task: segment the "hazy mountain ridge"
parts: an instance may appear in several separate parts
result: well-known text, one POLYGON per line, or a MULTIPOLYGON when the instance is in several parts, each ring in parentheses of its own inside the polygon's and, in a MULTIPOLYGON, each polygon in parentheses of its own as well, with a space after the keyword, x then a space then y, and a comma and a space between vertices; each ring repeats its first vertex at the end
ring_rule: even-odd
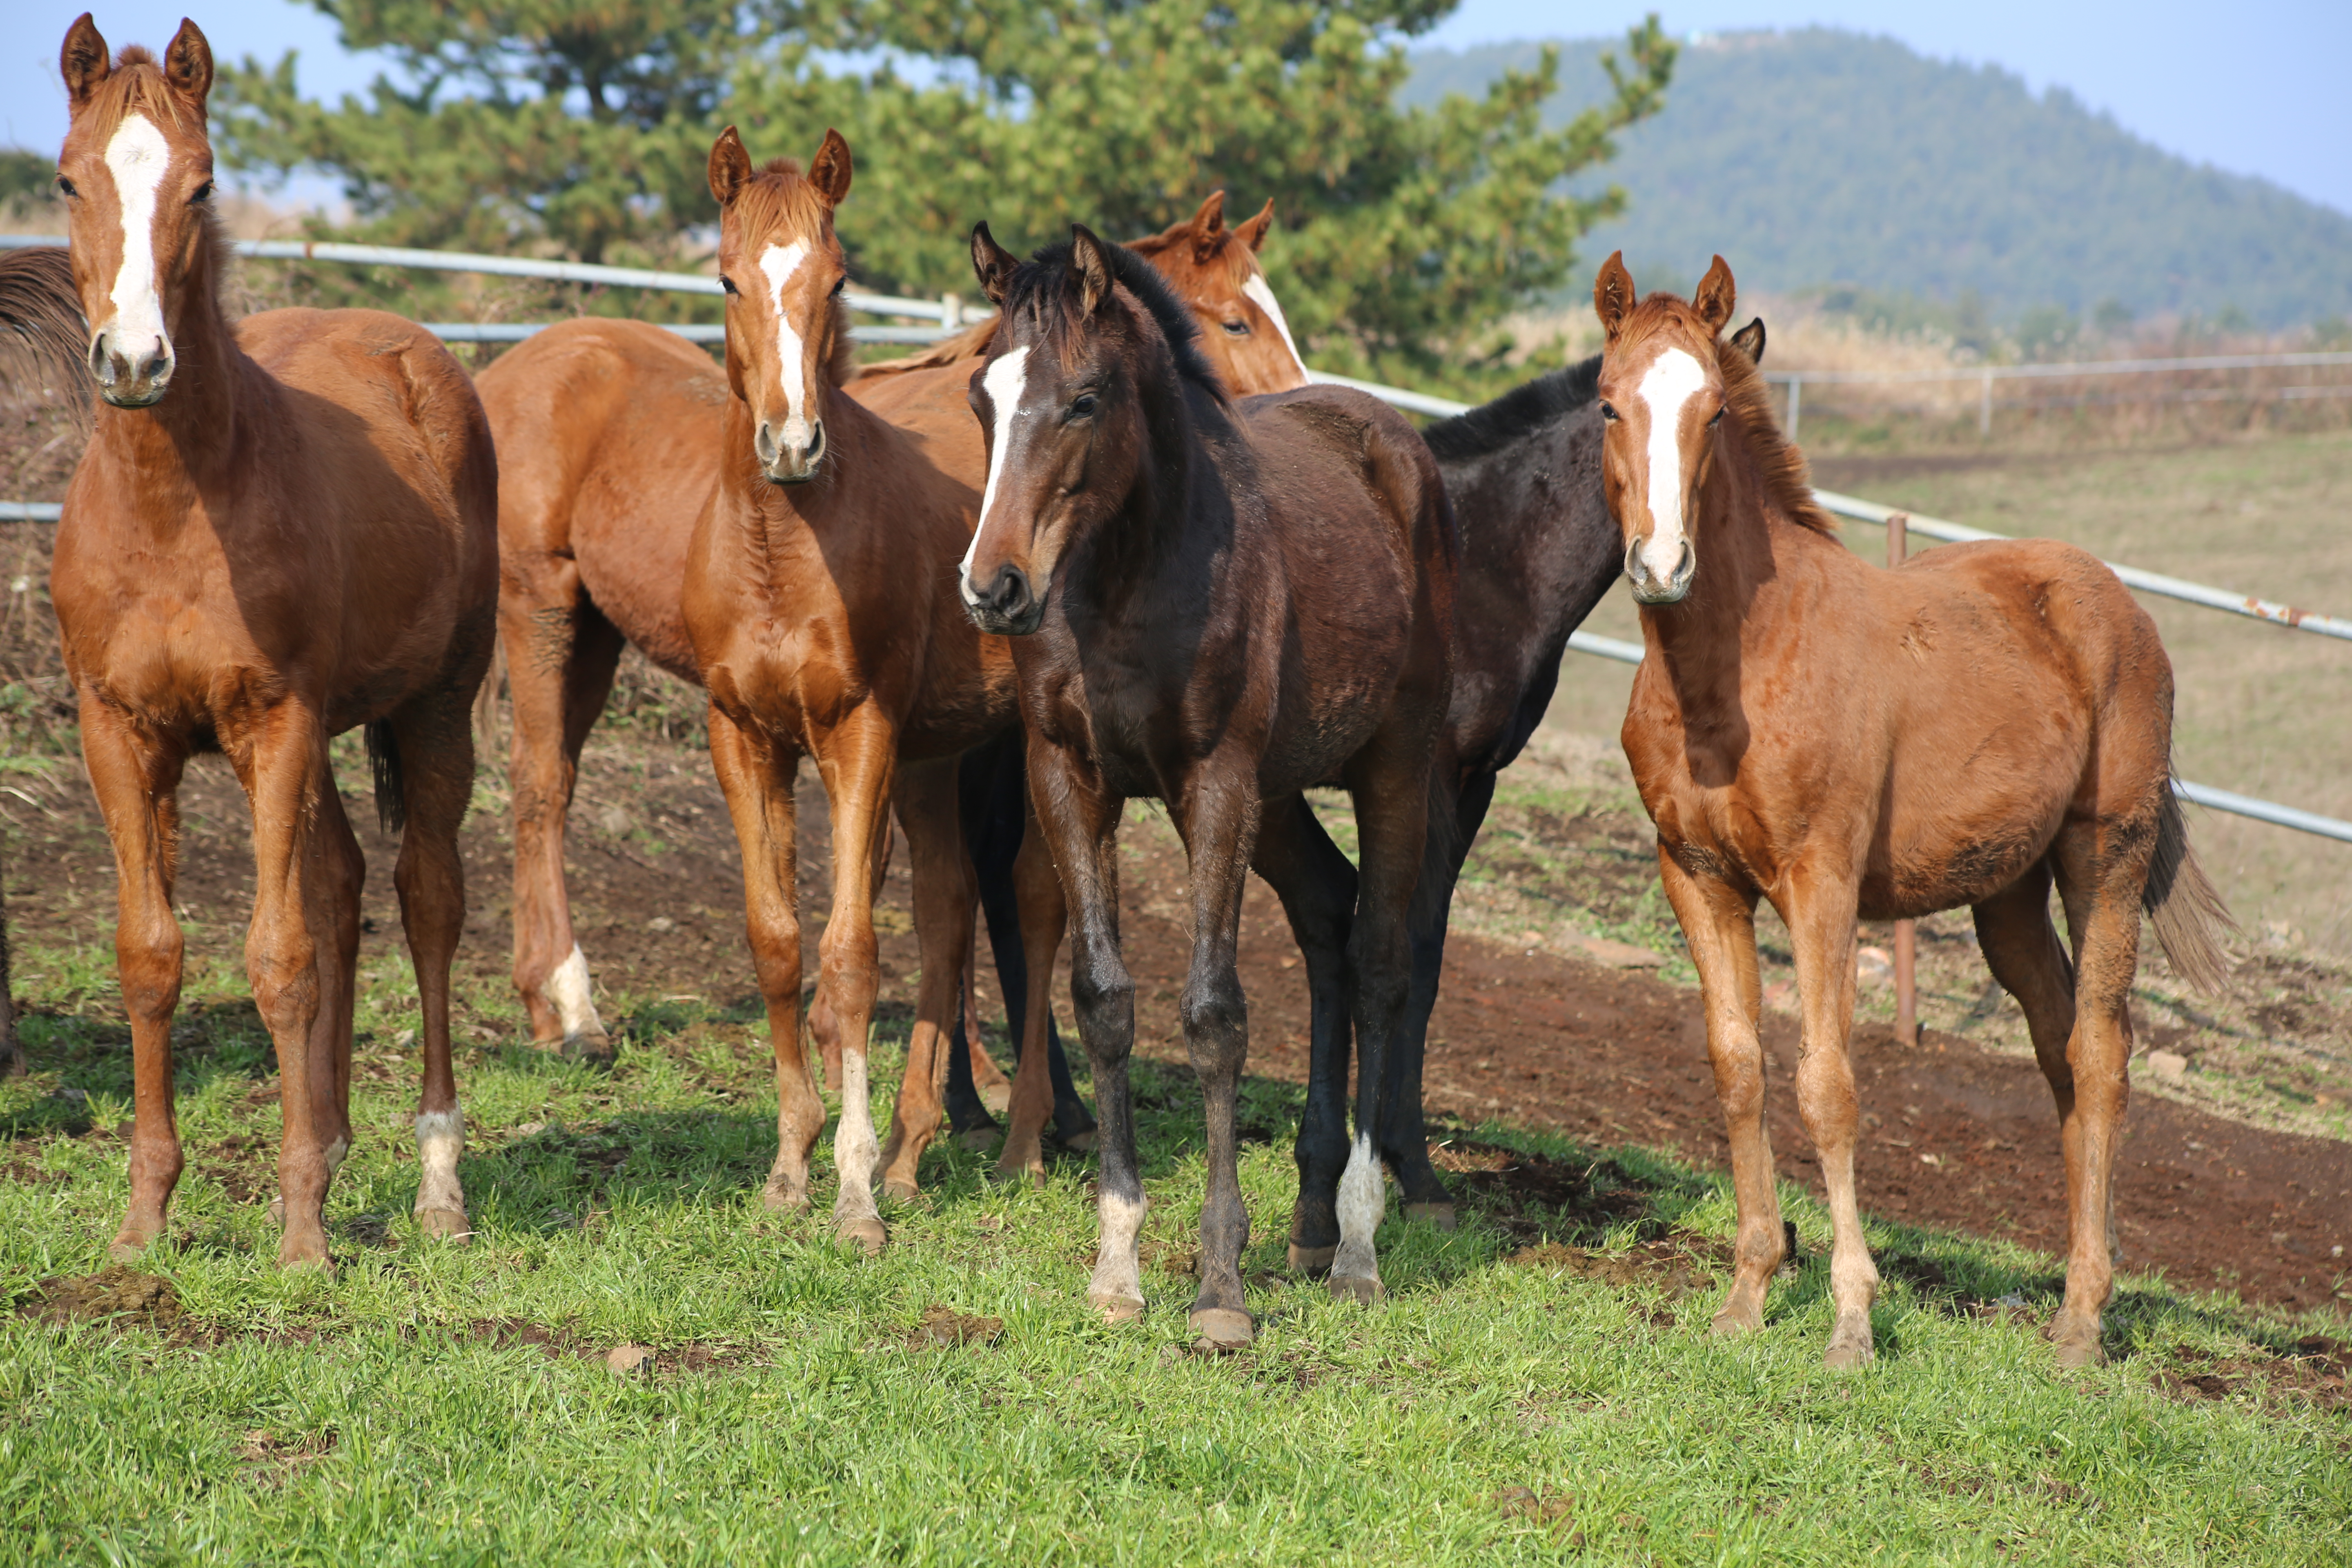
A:
MULTIPOLYGON (((2085 315, 2110 300, 2137 316, 2174 313, 2212 320, 2238 314, 2269 327, 2352 315, 2352 218, 2264 181, 2196 164, 2143 141, 2058 88, 2038 97, 2007 71, 1926 58, 1894 40, 1829 29, 1716 36, 1685 47, 1663 113, 1622 136, 1620 157, 1587 185, 1622 184, 1632 199, 1627 216, 1587 237, 1580 272, 1622 246, 1638 280, 1689 282, 1720 249, 1746 287, 1779 292, 1840 284, 1955 301, 1971 290, 2004 319, 2049 304, 2085 315)), ((1475 93, 1504 68, 1534 65, 1539 42, 1419 52, 1404 99, 1431 103, 1448 90, 1475 93)), ((1562 120, 1605 91, 1601 39, 1562 42, 1561 89, 1546 112, 1562 120)))

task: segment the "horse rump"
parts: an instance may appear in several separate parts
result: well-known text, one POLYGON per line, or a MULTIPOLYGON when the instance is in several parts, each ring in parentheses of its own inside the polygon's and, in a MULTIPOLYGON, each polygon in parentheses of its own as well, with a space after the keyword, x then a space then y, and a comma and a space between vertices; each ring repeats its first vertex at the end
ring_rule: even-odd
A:
POLYGON ((2159 817, 2158 840, 2142 894, 2142 907, 2152 921, 2158 940, 2176 973, 2195 990, 2209 995, 2220 994, 2232 966, 2221 942, 2222 932, 2239 930, 2224 901, 2198 862, 2189 843, 2187 825, 2179 797, 2168 786, 2159 817))

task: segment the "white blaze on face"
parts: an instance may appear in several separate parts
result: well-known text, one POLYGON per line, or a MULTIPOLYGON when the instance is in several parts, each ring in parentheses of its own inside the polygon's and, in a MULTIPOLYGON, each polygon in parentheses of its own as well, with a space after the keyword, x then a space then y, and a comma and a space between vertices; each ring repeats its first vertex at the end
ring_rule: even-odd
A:
POLYGON ((148 355, 152 343, 169 344, 158 284, 152 233, 159 190, 170 164, 170 149, 161 132, 146 118, 136 114, 126 117, 109 142, 103 157, 116 186, 123 231, 121 267, 109 296, 114 311, 109 326, 116 349, 135 364, 148 355))
POLYGON ((792 325, 783 304, 783 290, 788 281, 810 252, 805 242, 796 241, 787 246, 770 246, 762 255, 759 268, 768 280, 771 299, 777 321, 779 371, 787 400, 786 418, 780 433, 782 446, 803 450, 812 443, 812 430, 806 416, 806 393, 803 371, 804 347, 802 337, 792 325))
POLYGON ((982 386, 990 400, 994 427, 988 471, 977 522, 960 571, 960 587, 968 605, 979 603, 971 575, 981 535, 987 526, 1013 442, 1013 428, 1025 388, 1025 361, 1031 350, 1025 345, 1003 355, 990 365, 982 376, 982 386))
POLYGON ((1676 347, 1664 351, 1645 373, 1636 393, 1645 402, 1650 419, 1647 450, 1647 496, 1652 525, 1650 536, 1642 547, 1642 560, 1651 578, 1661 584, 1670 580, 1681 563, 1686 541, 1680 435, 1682 415, 1690 399, 1706 386, 1706 374, 1696 358, 1676 347))
POLYGON ((1244 293, 1256 303, 1273 322, 1297 368, 1303 383, 1310 378, 1287 326, 1286 318, 1271 287, 1262 273, 1254 273, 1244 286, 1244 293))

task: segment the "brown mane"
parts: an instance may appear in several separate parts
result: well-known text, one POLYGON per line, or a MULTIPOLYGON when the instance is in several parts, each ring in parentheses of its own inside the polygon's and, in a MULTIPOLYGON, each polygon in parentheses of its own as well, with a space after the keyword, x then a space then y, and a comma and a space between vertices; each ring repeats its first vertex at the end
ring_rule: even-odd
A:
POLYGON ((88 111, 96 117, 94 122, 101 133, 109 132, 134 110, 161 110, 175 127, 180 125, 186 102, 170 83, 154 54, 143 45, 133 44, 124 47, 117 56, 114 68, 94 89, 88 111))
POLYGON ((1787 439, 1779 427, 1768 387, 1759 366, 1726 338, 1716 341, 1717 365, 1724 382, 1727 404, 1734 410, 1737 426, 1775 504, 1791 521, 1833 538, 1839 536, 1836 522, 1814 500, 1807 459, 1800 447, 1787 439))
MULTIPOLYGON (((747 232, 756 233, 782 227, 811 234, 830 234, 833 210, 804 176, 799 160, 780 156, 762 165, 736 198, 736 209, 747 232)), ((830 302, 834 327, 832 353, 825 371, 829 381, 835 386, 844 385, 858 374, 847 309, 838 295, 830 302)))

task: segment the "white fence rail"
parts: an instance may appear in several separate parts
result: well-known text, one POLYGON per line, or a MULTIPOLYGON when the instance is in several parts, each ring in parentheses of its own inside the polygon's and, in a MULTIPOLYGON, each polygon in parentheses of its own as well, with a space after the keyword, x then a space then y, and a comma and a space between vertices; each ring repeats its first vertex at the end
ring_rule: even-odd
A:
MULTIPOLYGON (((716 277, 547 260, 312 241, 238 241, 236 253, 258 258, 313 260, 486 273, 707 295, 724 295, 716 277)), ((1789 384, 1790 436, 1799 412, 1801 381, 1849 382, 1981 378, 1989 395, 1992 379, 2270 367, 2352 365, 2352 353, 2316 353, 1996 367, 1929 373, 1767 373, 1767 378, 1789 384)), ((2352 622, 2111 563, 2109 568, 2132 588, 2325 636, 2352 639, 2352 622)), ((934 321, 932 328, 856 327, 851 335, 863 341, 919 342, 937 340, 988 311, 964 312, 956 295, 931 300, 845 292, 845 300, 854 310, 934 321)), ((2215 809, 2352 844, 2352 824, 2209 786, 2174 781, 2179 797, 2215 809)), ((1410 411, 1443 418, 1469 411, 1465 403, 1340 375, 1309 371, 1314 382, 1354 387, 1410 411)), ((445 341, 519 342, 551 323, 425 323, 445 341)), ((1817 489, 1816 500, 1835 515, 1882 524, 1903 510, 1817 489)), ((1568 642, 1576 652, 1638 665, 1644 656, 1642 646, 1579 631, 1568 642)), ((1910 531, 1949 542, 2000 540, 2009 536, 1905 512, 1910 531)), ((0 501, 0 521, 57 521, 58 504, 0 501)), ((692 342, 723 342, 723 326, 688 323, 671 327, 692 342)), ((0 249, 65 245, 59 237, 0 235, 0 249)))

